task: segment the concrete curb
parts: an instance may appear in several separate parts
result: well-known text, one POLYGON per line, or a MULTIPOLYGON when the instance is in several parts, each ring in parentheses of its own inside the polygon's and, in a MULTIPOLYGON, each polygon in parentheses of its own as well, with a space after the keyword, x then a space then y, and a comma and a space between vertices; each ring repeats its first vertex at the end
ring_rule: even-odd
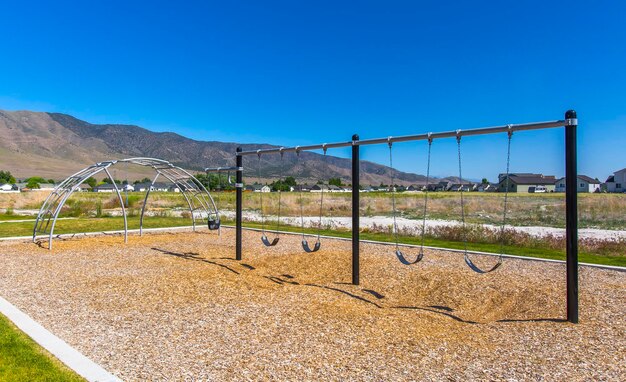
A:
POLYGON ((46 329, 6 300, 0 296, 0 312, 37 343, 52 354, 67 366, 88 381, 93 382, 121 382, 121 380, 82 354, 46 329))

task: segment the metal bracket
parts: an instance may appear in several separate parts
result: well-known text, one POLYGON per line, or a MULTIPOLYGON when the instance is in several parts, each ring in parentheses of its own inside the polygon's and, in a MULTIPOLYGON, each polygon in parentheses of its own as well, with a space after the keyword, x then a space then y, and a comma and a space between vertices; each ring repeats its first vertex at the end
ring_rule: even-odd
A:
POLYGON ((574 126, 578 125, 578 119, 576 118, 565 119, 566 125, 567 126, 574 126))
POLYGON ((243 188, 243 183, 235 183, 235 187, 238 188, 243 188))

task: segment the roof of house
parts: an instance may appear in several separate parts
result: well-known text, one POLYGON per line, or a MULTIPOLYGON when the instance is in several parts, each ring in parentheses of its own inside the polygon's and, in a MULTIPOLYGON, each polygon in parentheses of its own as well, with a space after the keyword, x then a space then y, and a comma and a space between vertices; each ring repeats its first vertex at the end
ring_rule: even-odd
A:
MULTIPOLYGON (((166 189, 173 185, 168 184, 163 182, 157 182, 152 186, 156 189, 166 189)), ((138 183, 133 185, 134 189, 142 188, 146 189, 150 187, 152 184, 151 182, 144 182, 142 183, 138 183)))
MULTIPOLYGON (((585 175, 578 175, 577 178, 591 184, 599 184, 602 183, 598 180, 585 175)), ((565 177, 561 177, 563 178, 559 178, 556 182, 561 182, 559 181, 565 180, 565 177)))
POLYGON ((614 175, 610 175, 612 176, 609 176, 605 182, 607 183, 611 183, 615 182, 614 175))
POLYGON ((547 176, 540 174, 521 174, 515 173, 517 174, 509 174, 510 181, 516 184, 529 185, 542 185, 555 184, 557 180, 556 180, 555 176, 547 176))
POLYGON ((112 184, 106 183, 104 184, 102 184, 95 187, 94 189, 109 189, 114 190, 115 188, 116 187, 112 184))
POLYGON ((591 184, 599 184, 600 182, 599 180, 591 178, 591 177, 584 175, 578 175, 578 179, 584 180, 585 181, 591 184))

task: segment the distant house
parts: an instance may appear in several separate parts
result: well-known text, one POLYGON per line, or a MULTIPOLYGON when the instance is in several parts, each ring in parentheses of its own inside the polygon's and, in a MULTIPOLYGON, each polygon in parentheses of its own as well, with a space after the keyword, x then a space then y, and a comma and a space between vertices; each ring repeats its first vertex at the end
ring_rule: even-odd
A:
POLYGON ((76 187, 76 191, 81 192, 87 192, 92 191, 92 187, 90 185, 83 183, 76 187))
POLYGON ((298 192, 309 192, 311 191, 311 187, 306 184, 302 185, 295 185, 297 186, 293 187, 293 191, 298 192))
POLYGON ((615 192, 619 193, 626 192, 626 168, 614 172, 613 175, 608 177, 604 185, 607 192, 615 192))
POLYGON ((339 192, 348 192, 345 188, 334 185, 319 184, 313 185, 310 190, 310 192, 323 192, 321 191, 328 192, 334 192, 332 193, 339 192))
POLYGON ((482 183, 477 185, 475 190, 479 192, 494 192, 498 191, 498 184, 488 183, 482 183))
POLYGON ((245 187, 246 192, 247 191, 256 192, 260 192, 267 193, 271 192, 271 188, 268 186, 267 185, 253 184, 254 185, 249 185, 245 187))
POLYGON ((176 191, 172 188, 176 187, 165 183, 156 182, 153 186, 151 182, 146 182, 142 183, 137 183, 132 186, 134 192, 145 192, 149 190, 159 192, 165 192, 169 191, 178 192, 181 190, 176 191))
POLYGON ((331 192, 344 192, 343 188, 340 187, 335 185, 328 185, 328 191, 331 192))
POLYGON ((134 186, 129 184, 125 184, 120 187, 120 191, 133 192, 134 190, 134 186))
MULTIPOLYGON (((584 175, 577 175, 577 192, 582 193, 591 193, 600 192, 600 182, 598 179, 594 179, 588 176, 584 175)), ((557 180, 555 187, 555 192, 565 192, 566 188, 566 178, 564 177, 557 180)))
POLYGON ((115 192, 115 187, 113 184, 105 183, 104 183, 93 188, 93 192, 102 193, 111 193, 115 192))
POLYGON ((151 186, 151 182, 146 182, 142 183, 138 183, 134 184, 134 191, 137 192, 146 192, 151 186))
POLYGON ((472 183, 458 183, 450 185, 450 186, 448 190, 451 191, 462 191, 466 192, 475 191, 476 189, 476 185, 472 183))
POLYGON ((422 192, 427 190, 428 189, 430 191, 434 190, 435 186, 435 184, 428 184, 424 183, 422 184, 413 184, 406 188, 406 191, 413 192, 422 192))
MULTIPOLYGON (((556 178, 550 174, 550 176, 541 174, 525 173, 512 173, 508 175, 510 180, 509 185, 509 192, 523 193, 542 192, 554 192, 556 182, 556 178)), ((506 174, 499 174, 498 192, 505 192, 507 187, 506 174)))
POLYGON ((0 185, 0 192, 2 192, 11 193, 20 192, 19 188, 14 184, 5 183, 5 184, 0 185))
POLYGON ((451 186, 452 186, 452 182, 448 181, 440 181, 434 186, 433 191, 446 191, 450 190, 451 186))

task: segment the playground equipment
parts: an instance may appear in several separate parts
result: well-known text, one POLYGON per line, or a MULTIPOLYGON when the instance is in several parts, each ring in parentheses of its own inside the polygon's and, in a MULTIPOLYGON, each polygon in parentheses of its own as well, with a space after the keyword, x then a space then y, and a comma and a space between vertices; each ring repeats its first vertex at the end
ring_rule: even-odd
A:
MULTIPOLYGON (((321 243, 320 239, 321 233, 321 226, 323 210, 323 203, 324 185, 322 183, 320 193, 320 207, 317 238, 313 248, 310 247, 306 239, 304 223, 304 201, 302 187, 301 185, 299 190, 300 204, 300 209, 301 229, 302 239, 301 243, 303 248, 305 252, 310 253, 317 252, 321 247, 321 243)), ((300 153, 301 151, 298 147, 296 150, 297 160, 300 161, 300 153)), ((326 164, 327 155, 326 154, 326 149, 324 149, 324 160, 326 164)))
POLYGON ((48 248, 52 250, 52 241, 58 216, 68 198, 89 178, 104 172, 111 183, 120 203, 124 220, 124 238, 127 243, 128 229, 127 216, 125 204, 119 189, 108 169, 117 164, 133 164, 153 168, 156 174, 146 193, 140 216, 140 236, 143 232, 143 221, 149 195, 157 179, 162 176, 172 182, 178 189, 187 202, 190 211, 194 232, 196 227, 196 220, 205 220, 209 230, 220 230, 220 218, 218 209, 210 194, 206 189, 195 177, 185 170, 164 160, 152 158, 127 158, 127 159, 103 161, 81 170, 62 181, 47 197, 39 211, 33 231, 33 242, 36 241, 37 235, 48 235, 48 248))
MULTIPOLYGON (((496 264, 491 267, 490 269, 484 270, 475 265, 469 257, 467 246, 467 240, 463 193, 464 191, 462 185, 460 189, 461 215, 463 240, 464 246, 464 262, 475 272, 481 274, 489 273, 496 270, 501 266, 503 261, 505 233, 506 220, 508 203, 508 197, 510 181, 509 178, 510 160, 511 146, 511 140, 513 133, 509 128, 508 134, 507 145, 506 173, 505 178, 506 182, 503 206, 503 217, 500 229, 500 252, 496 264)), ((461 137, 457 135, 457 145, 458 159, 459 177, 462 181, 461 141, 461 137)))
MULTIPOLYGON (((399 247, 399 235, 396 217, 397 213, 396 206, 396 190, 393 173, 394 169, 393 167, 392 152, 393 151, 392 146, 391 137, 388 138, 389 154, 389 166, 391 169, 391 181, 390 185, 392 192, 392 208, 393 226, 392 228, 394 236, 395 242, 395 253, 400 262, 406 265, 411 265, 415 264, 419 262, 423 259, 423 246, 424 232, 425 226, 422 227, 422 245, 418 254, 414 261, 409 261, 402 252, 399 247)), ((424 223, 425 221, 425 215, 426 211, 424 211, 424 223)), ((428 188, 428 181, 427 186, 428 188)))
MULTIPOLYGON (((262 222, 262 233, 261 240, 264 245, 269 247, 274 246, 278 244, 280 238, 278 235, 271 241, 267 238, 265 227, 265 215, 263 209, 263 189, 259 190, 260 206, 260 210, 262 222)), ((277 224, 276 231, 278 231, 280 227, 281 209, 281 190, 278 190, 279 195, 278 202, 278 209, 277 224)), ((262 155, 258 154, 258 184, 261 185, 261 156, 262 155)), ((281 158, 280 173, 279 175, 282 179, 283 163, 284 156, 281 150, 281 158)))
MULTIPOLYGON (((360 242, 359 233, 359 191, 360 185, 359 146, 369 145, 424 140, 429 141, 429 163, 430 161, 430 145, 434 139, 457 138, 459 161, 459 173, 461 177, 460 143, 461 137, 468 136, 501 133, 509 134, 507 161, 507 175, 510 158, 510 139, 513 132, 561 127, 565 127, 566 206, 566 273, 567 295, 567 321, 578 323, 578 251, 577 191, 576 182, 577 176, 576 131, 578 123, 576 111, 570 110, 565 113, 565 119, 552 121, 520 124, 513 124, 491 127, 394 137, 360 140, 358 135, 353 135, 351 141, 291 147, 285 147, 245 151, 241 148, 236 149, 236 165, 239 169, 236 174, 236 260, 242 260, 243 160, 244 156, 256 155, 260 158, 262 154, 279 153, 283 156, 285 152, 294 152, 345 147, 352 147, 352 284, 359 285, 360 242)), ((504 254, 500 253, 498 263, 486 271, 474 266, 468 255, 467 246, 465 246, 464 254, 465 262, 470 268, 479 273, 490 273, 500 266, 504 254)), ((505 205, 501 230, 501 245, 503 245, 504 228, 506 221, 506 203, 508 191, 505 195, 505 205)), ((419 257, 423 255, 423 235, 419 257)), ((465 218, 463 210, 462 216, 463 226, 465 218)))

